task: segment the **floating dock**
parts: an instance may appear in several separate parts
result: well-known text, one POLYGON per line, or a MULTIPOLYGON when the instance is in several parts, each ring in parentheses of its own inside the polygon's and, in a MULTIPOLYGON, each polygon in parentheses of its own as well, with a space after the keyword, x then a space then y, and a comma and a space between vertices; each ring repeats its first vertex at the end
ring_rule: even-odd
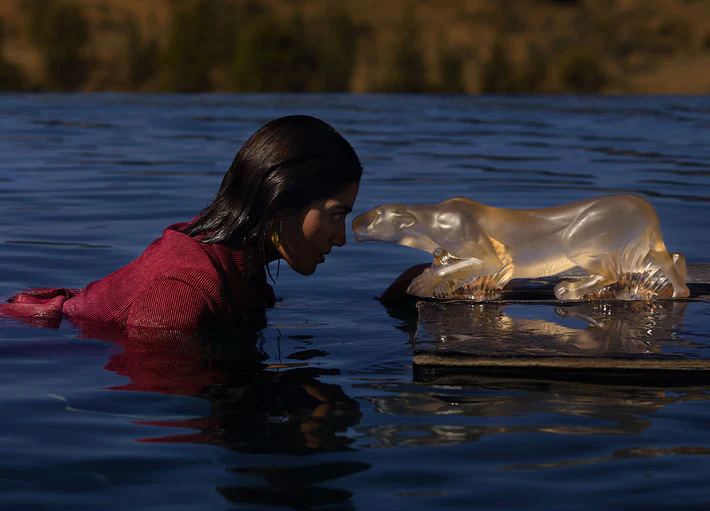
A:
POLYGON ((576 273, 536 280, 511 281, 500 299, 488 302, 424 300, 418 302, 418 320, 413 355, 415 380, 443 383, 464 383, 472 378, 492 375, 505 377, 559 379, 651 385, 672 385, 710 382, 710 264, 689 264, 687 281, 692 294, 688 299, 641 301, 587 301, 565 302, 554 299, 553 288, 559 279, 575 279, 576 273))

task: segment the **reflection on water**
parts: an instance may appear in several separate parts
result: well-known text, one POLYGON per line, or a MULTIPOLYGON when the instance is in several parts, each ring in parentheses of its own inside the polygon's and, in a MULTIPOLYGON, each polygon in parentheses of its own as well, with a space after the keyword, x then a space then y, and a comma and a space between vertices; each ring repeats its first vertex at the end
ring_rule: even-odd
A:
MULTIPOLYGON (((209 402, 210 416, 181 419, 138 420, 134 424, 168 428, 190 429, 194 432, 137 438, 137 442, 159 444, 198 444, 215 446, 239 453, 300 455, 351 450, 353 440, 343 433, 359 422, 362 415, 358 402, 348 397, 340 386, 321 382, 319 378, 339 371, 310 367, 288 368, 289 364, 269 364, 262 348, 263 336, 259 330, 232 329, 212 332, 184 333, 137 330, 128 332, 122 329, 84 325, 83 336, 118 343, 124 350, 111 356, 104 369, 130 379, 129 383, 109 388, 115 391, 148 392, 197 397, 209 402)), ((353 493, 331 486, 340 478, 369 469, 368 463, 343 461, 290 467, 239 466, 226 468, 230 473, 255 476, 264 480, 262 485, 218 487, 218 492, 231 502, 290 506, 298 509, 346 502, 353 493)), ((313 350, 291 358, 307 361, 325 352, 313 350)))
POLYGON ((221 487, 217 489, 228 501, 237 503, 287 507, 298 509, 309 509, 313 508, 334 509, 355 509, 350 500, 354 492, 337 488, 314 486, 322 483, 331 484, 339 479, 367 470, 372 466, 368 463, 344 461, 292 467, 248 467, 229 469, 230 473, 248 475, 263 478, 267 484, 262 486, 240 487, 221 487))
MULTIPOLYGON (((139 419, 134 424, 166 428, 188 429, 193 431, 140 437, 137 442, 152 444, 188 444, 211 445, 237 453, 310 456, 320 453, 389 448, 411 448, 470 444, 492 435, 541 434, 564 435, 639 435, 653 424, 651 415, 670 404, 709 400, 705 388, 689 388, 656 390, 624 386, 580 384, 557 381, 511 379, 471 375, 463 385, 370 382, 357 384, 362 402, 368 402, 375 414, 399 417, 380 425, 360 425, 363 416, 358 400, 349 397, 339 385, 321 382, 321 377, 337 375, 338 370, 268 363, 261 331, 231 330, 190 335, 149 331, 98 330, 86 329, 82 335, 118 343, 124 350, 111 356, 104 369, 129 378, 130 382, 110 388, 115 391, 134 391, 197 397, 209 403, 209 416, 180 419, 139 419), (354 428, 358 440, 347 434, 348 428, 354 428)), ((252 477, 254 483, 237 485, 216 485, 216 491, 230 502, 307 509, 330 505, 352 509, 352 492, 338 480, 372 469, 372 463, 345 459, 300 464, 242 465, 225 467, 230 474, 252 477)), ((497 468, 509 470, 549 469, 673 454, 709 454, 709 448, 687 446, 674 448, 627 448, 606 456, 547 462, 502 465, 497 468)), ((490 309, 474 316, 487 326, 487 335, 518 322, 518 333, 535 329, 537 334, 554 335, 557 327, 549 322, 492 314, 490 309)), ((633 328, 603 328, 604 321, 592 318, 595 307, 573 308, 574 317, 590 322, 588 328, 604 330, 605 346, 623 346, 625 337, 633 337, 633 328)), ((288 356, 288 360, 308 361, 328 354, 318 349, 305 349, 288 356)), ((682 315, 686 307, 668 308, 665 313, 682 315)), ((657 328, 674 324, 672 319, 657 328)), ((313 337, 294 335, 295 339, 313 337)))
MULTIPOLYGON (((414 380, 392 378, 391 361, 380 361, 350 371, 350 392, 330 380, 347 381, 340 370, 318 366, 317 361, 330 357, 321 334, 296 322, 282 324, 286 334, 281 341, 295 343, 275 362, 264 347, 271 329, 236 329, 192 334, 115 328, 77 323, 80 337, 114 343, 104 370, 129 380, 107 388, 113 392, 144 393, 197 398, 208 404, 209 412, 200 416, 152 417, 138 413, 123 414, 144 430, 134 441, 141 445, 214 447, 245 457, 223 463, 225 473, 235 478, 234 484, 215 481, 211 490, 232 504, 301 509, 355 509, 358 493, 352 479, 375 471, 369 480, 383 473, 368 453, 388 449, 407 452, 410 469, 427 470, 427 462, 410 449, 458 447, 465 449, 446 455, 453 468, 473 461, 489 470, 523 474, 597 466, 628 460, 672 459, 679 456, 708 456, 710 447, 696 441, 671 441, 673 445, 647 445, 642 438, 652 433, 665 409, 693 403, 706 403, 710 397, 707 386, 654 388, 613 384, 602 385, 546 379, 509 378, 470 373, 464 379, 430 378, 414 367, 414 380), (560 445, 574 445, 575 439, 594 446, 602 437, 626 439, 609 449, 561 450, 560 445), (520 454, 520 438, 537 437, 535 457, 520 454), (499 446, 491 452, 491 441, 499 446)), ((499 342, 502 350, 537 350, 536 343, 553 344, 566 353, 592 355, 643 351, 658 355, 654 342, 673 342, 678 349, 701 349, 684 335, 684 319, 707 313, 703 303, 667 302, 568 303, 563 305, 427 303, 419 307, 419 324, 414 306, 388 310, 415 347, 444 344, 475 350, 490 342, 499 342)), ((439 463, 440 477, 430 477, 425 485, 392 485, 392 494, 401 498, 454 499, 448 480, 455 469, 439 463)), ((86 412, 91 410, 71 407, 71 398, 67 410, 86 412)))
POLYGON ((639 435, 653 424, 651 415, 665 406, 685 401, 708 401, 710 397, 704 388, 693 389, 657 390, 617 386, 471 376, 465 385, 432 386, 428 385, 379 385, 376 389, 389 391, 390 395, 367 398, 380 414, 419 418, 392 425, 357 429, 368 438, 368 447, 414 447, 468 443, 478 441, 485 435, 535 433, 570 435, 639 435))
POLYGON ((421 351, 430 350, 435 352, 452 351, 467 355, 506 356, 547 356, 624 357, 709 357, 708 344, 695 342, 679 335, 689 302, 665 301, 588 301, 560 304, 555 306, 526 304, 522 305, 451 303, 419 302, 419 326, 416 336, 416 349, 421 351))
MULTIPOLYGON (((674 388, 672 379, 663 373, 656 373, 652 385, 639 386, 640 380, 625 386, 623 377, 593 378, 606 384, 582 383, 583 375, 548 373, 526 373, 534 378, 506 377, 507 372, 467 369, 422 367, 414 365, 414 383, 369 384, 360 386, 366 391, 366 399, 377 413, 399 417, 382 425, 358 428, 364 446, 371 448, 425 447, 474 443, 487 436, 502 434, 605 435, 639 435, 653 425, 653 416, 666 406, 692 402, 707 402, 710 398, 707 385, 690 386, 691 379, 680 377, 681 386, 674 388), (367 388, 376 392, 367 396, 367 388)), ((686 312, 690 310, 693 321, 709 312, 705 304, 667 301, 647 302, 576 302, 557 305, 474 303, 456 302, 444 303, 418 302, 419 317, 409 308, 388 309, 388 313, 401 322, 397 327, 409 335, 415 352, 449 352, 462 355, 495 354, 500 356, 556 354, 560 356, 609 357, 628 356, 663 357, 706 357, 710 338, 706 333, 683 330, 686 312)), ((669 448, 639 447, 620 449, 612 455, 547 463, 511 464, 497 468, 528 470, 563 467, 674 454, 709 454, 709 448, 684 446, 669 448)))
POLYGON ((535 470, 577 466, 611 462, 632 459, 636 459, 651 458, 663 456, 669 456, 710 455, 710 448, 704 447, 677 447, 667 448, 639 447, 637 448, 621 449, 616 451, 610 456, 550 463, 541 463, 518 465, 511 465, 503 468, 510 470, 535 470))

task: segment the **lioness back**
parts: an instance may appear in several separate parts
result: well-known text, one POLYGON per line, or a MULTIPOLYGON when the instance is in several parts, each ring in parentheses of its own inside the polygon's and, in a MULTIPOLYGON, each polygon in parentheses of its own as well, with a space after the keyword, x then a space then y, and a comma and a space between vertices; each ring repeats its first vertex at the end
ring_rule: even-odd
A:
POLYGON ((566 228, 587 211, 601 211, 615 222, 621 219, 633 219, 637 226, 644 225, 651 229, 658 229, 658 218, 654 209, 646 199, 637 195, 625 194, 618 194, 591 198, 551 207, 531 209, 498 208, 486 205, 464 197, 456 197, 441 203, 459 210, 467 217, 467 221, 473 222, 490 237, 510 247, 526 245, 541 239, 563 233, 566 228))

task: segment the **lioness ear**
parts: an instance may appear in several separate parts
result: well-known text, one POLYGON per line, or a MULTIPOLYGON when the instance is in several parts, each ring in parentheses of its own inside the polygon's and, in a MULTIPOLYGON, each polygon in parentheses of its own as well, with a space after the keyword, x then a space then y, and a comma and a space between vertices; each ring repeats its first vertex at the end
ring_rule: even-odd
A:
POLYGON ((414 214, 407 212, 402 213, 397 213, 394 215, 399 223, 399 229, 405 228, 409 228, 417 223, 417 219, 414 214))

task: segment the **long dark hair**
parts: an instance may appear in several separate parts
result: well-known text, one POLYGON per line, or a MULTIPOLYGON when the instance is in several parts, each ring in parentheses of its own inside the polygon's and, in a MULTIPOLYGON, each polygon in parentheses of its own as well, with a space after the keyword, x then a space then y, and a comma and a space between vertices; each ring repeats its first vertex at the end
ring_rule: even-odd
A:
POLYGON ((226 243, 241 245, 260 239, 266 232, 269 222, 277 211, 304 211, 313 203, 336 194, 349 184, 361 180, 362 166, 353 148, 332 126, 311 116, 294 115, 276 119, 263 126, 246 141, 236 155, 214 199, 183 232, 193 237, 203 235, 199 240, 205 243, 226 243))

